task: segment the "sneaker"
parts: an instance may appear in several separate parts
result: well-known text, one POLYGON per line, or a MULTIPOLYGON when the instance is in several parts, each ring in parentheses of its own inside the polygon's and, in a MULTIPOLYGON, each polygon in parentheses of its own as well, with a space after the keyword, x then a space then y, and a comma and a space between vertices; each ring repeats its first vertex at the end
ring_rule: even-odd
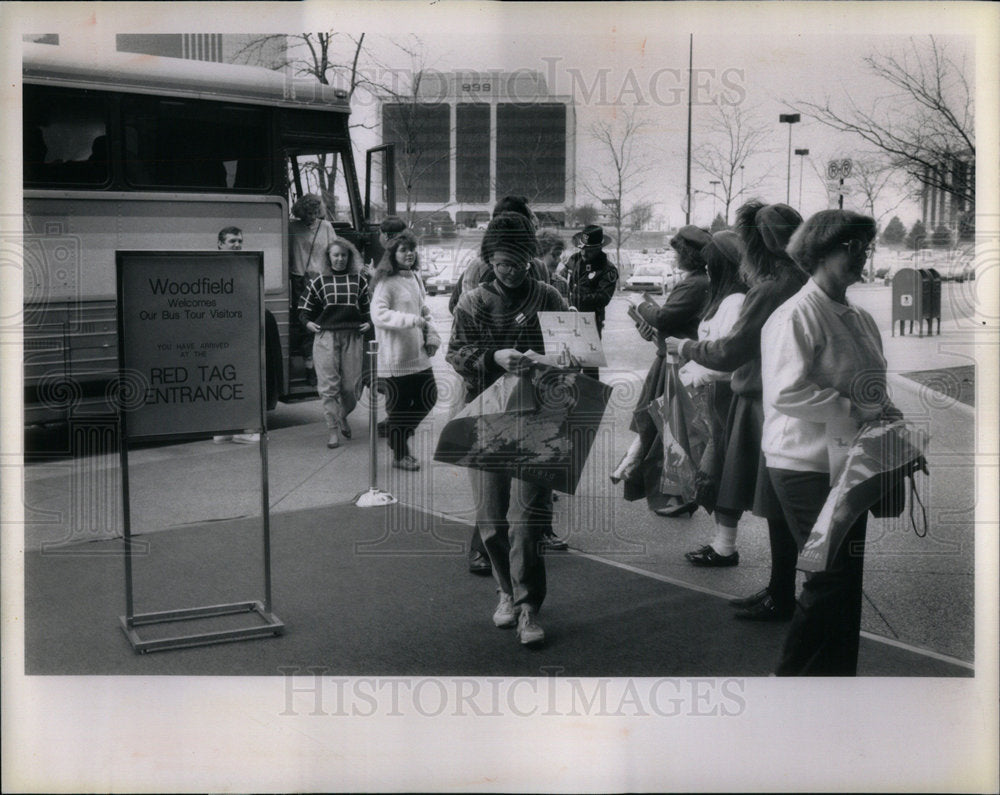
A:
POLYGON ((420 464, 416 459, 409 455, 406 455, 401 458, 395 459, 394 458, 392 466, 395 468, 411 471, 415 471, 420 469, 420 464))
POLYGON ((340 446, 340 442, 339 437, 336 431, 331 431, 328 438, 327 445, 328 449, 335 449, 340 446))
POLYGON ((221 444, 227 442, 233 441, 233 436, 229 435, 217 435, 213 437, 213 443, 217 444, 221 444))
POLYGON ((513 601, 512 595, 500 592, 498 605, 493 615, 493 621, 496 627, 501 628, 512 628, 518 623, 513 601))
POLYGON ((701 567, 729 567, 739 565, 739 553, 735 549, 730 555, 722 555, 715 550, 711 545, 706 545, 698 549, 685 553, 685 558, 693 565, 701 567))
POLYGON ((536 611, 528 605, 522 606, 517 625, 517 633, 518 639, 522 645, 528 646, 540 644, 544 641, 545 637, 544 632, 536 620, 536 611))
POLYGON ((552 531, 547 531, 541 538, 540 543, 542 547, 549 550, 560 551, 568 549, 568 543, 563 539, 558 536, 552 531))
POLYGON ((232 442, 240 444, 245 444, 256 443, 260 441, 260 433, 251 433, 249 434, 237 434, 232 437, 232 442))

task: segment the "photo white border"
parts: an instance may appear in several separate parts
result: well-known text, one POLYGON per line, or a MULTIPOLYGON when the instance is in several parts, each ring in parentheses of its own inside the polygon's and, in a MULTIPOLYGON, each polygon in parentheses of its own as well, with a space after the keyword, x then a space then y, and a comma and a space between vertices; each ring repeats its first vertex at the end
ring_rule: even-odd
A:
MULTIPOLYGON (((374 717, 286 714, 286 683, 282 677, 27 677, 23 675, 23 493, 18 462, 23 443, 19 389, 0 389, 2 521, 3 791, 318 791, 323 790, 560 791, 996 791, 998 779, 997 356, 993 345, 978 360, 977 435, 982 453, 977 474, 975 679, 744 680, 745 710, 737 717, 457 716, 426 717, 415 711, 389 717, 383 705, 374 717)), ((657 20, 718 34, 724 25, 742 34, 833 28, 843 33, 959 33, 977 37, 977 217, 999 219, 998 97, 1000 8, 986 3, 806 3, 538 4, 451 2, 309 3, 2 3, 0 15, 4 69, 2 128, 2 213, 20 213, 20 44, 22 32, 69 32, 100 24, 122 31, 244 32, 325 30, 332 22, 345 29, 411 30, 453 28, 457 37, 488 31, 514 42, 530 16, 531 31, 647 30, 653 36, 657 20)), ((20 276, 0 268, 0 319, 20 312, 20 276)), ((21 362, 19 346, 4 343, 4 384, 21 362)), ((978 295, 1000 294, 995 267, 978 295)), ((995 326, 1000 315, 995 305, 982 314, 995 326)), ((648 696, 651 680, 636 680, 636 686, 648 696)))

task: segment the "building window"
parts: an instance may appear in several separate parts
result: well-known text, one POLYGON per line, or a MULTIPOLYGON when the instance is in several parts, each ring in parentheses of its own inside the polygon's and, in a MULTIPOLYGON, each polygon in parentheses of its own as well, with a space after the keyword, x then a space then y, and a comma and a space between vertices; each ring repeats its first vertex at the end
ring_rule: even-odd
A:
POLYGON ((489 105, 461 103, 456 107, 456 198, 458 202, 471 203, 485 203, 490 201, 490 109, 489 105))
POLYGON ((429 202, 443 204, 450 200, 450 106, 446 104, 388 103, 382 107, 383 135, 384 142, 396 144, 396 194, 410 205, 429 202))
POLYGON ((566 106, 562 104, 541 104, 519 105, 504 103, 497 106, 497 195, 517 194, 526 196, 531 202, 559 203, 565 201, 566 185, 566 106))

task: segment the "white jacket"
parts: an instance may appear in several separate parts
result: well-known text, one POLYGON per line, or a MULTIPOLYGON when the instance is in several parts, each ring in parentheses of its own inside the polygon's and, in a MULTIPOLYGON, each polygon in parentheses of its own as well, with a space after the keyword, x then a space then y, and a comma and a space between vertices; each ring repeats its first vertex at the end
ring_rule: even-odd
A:
POLYGON ((764 325, 761 338, 764 423, 762 439, 762 449, 769 467, 812 472, 831 472, 828 448, 828 425, 840 430, 851 425, 850 414, 852 403, 888 402, 885 390, 886 366, 880 333, 871 315, 859 308, 839 303, 828 297, 814 280, 810 279, 798 292, 775 311, 764 325))
MULTIPOLYGON (((745 297, 745 293, 733 293, 722 300, 713 316, 706 320, 701 321, 698 327, 698 341, 720 339, 728 335, 738 318, 745 297)), ((707 368, 693 360, 689 360, 677 372, 682 384, 686 386, 700 386, 713 381, 727 381, 731 378, 732 372, 713 370, 707 368)))

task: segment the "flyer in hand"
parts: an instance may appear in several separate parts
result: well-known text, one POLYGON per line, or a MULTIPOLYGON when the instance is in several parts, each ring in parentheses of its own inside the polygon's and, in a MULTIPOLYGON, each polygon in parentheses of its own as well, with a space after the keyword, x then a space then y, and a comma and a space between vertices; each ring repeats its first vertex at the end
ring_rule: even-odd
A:
POLYGON ((559 357, 566 353, 570 354, 584 367, 599 367, 606 366, 607 362, 598 332, 594 313, 568 312, 539 312, 538 316, 542 330, 546 354, 543 360, 549 364, 556 365, 561 361, 559 357))

